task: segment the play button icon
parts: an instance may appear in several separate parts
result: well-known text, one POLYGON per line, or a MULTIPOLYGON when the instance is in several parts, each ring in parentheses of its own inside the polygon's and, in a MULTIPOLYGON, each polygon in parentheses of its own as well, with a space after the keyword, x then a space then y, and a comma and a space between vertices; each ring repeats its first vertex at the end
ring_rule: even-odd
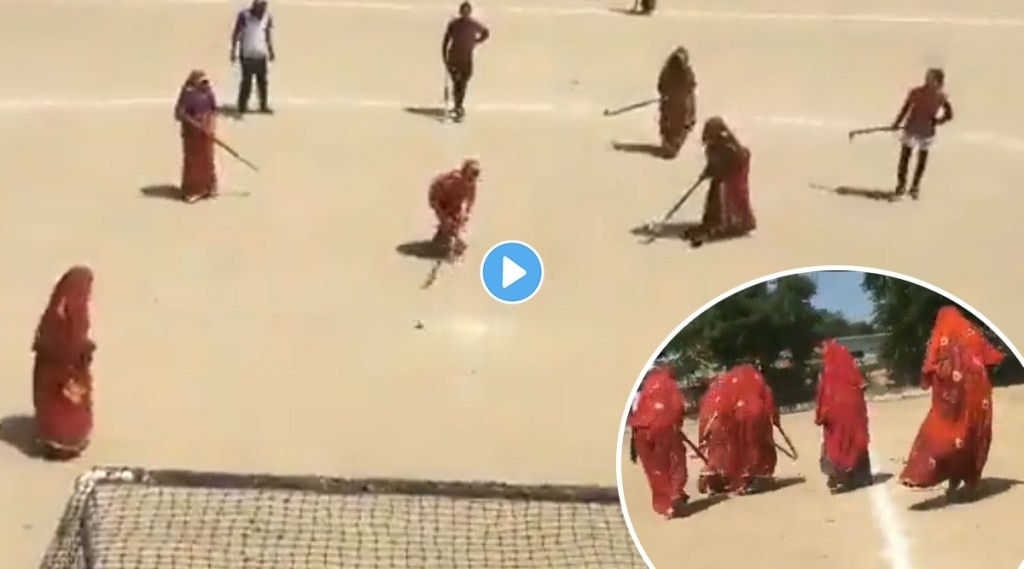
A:
POLYGON ((493 246, 486 254, 481 265, 481 278, 484 288, 490 296, 501 303, 514 304, 525 302, 534 296, 539 290, 543 281, 543 264, 539 255, 535 249, 525 243, 517 241, 506 241, 493 246))
POLYGON ((502 258, 502 288, 505 289, 517 282, 528 274, 526 270, 504 255, 502 258))

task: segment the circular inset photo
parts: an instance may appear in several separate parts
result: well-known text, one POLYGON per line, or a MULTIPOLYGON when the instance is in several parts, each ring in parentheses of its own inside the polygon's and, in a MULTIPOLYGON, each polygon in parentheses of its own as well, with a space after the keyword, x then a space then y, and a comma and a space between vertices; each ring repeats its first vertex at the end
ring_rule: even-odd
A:
POLYGON ((946 291, 907 276, 859 267, 829 266, 774 274, 725 293, 683 322, 654 352, 635 384, 622 419, 617 470, 619 490, 630 531, 647 565, 659 569, 741 567, 789 569, 795 566, 837 569, 898 569, 980 567, 1017 567, 1024 557, 1016 516, 1024 507, 1024 454, 1018 449, 1024 433, 1024 371, 1019 352, 989 319, 946 291))

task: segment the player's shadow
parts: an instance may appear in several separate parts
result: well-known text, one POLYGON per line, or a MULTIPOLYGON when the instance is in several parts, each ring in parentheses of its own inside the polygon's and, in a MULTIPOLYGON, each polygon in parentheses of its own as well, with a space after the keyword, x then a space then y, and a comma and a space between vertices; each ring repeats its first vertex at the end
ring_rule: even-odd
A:
POLYGON ((235 120, 239 120, 243 118, 244 114, 240 112, 236 105, 230 104, 223 104, 216 107, 216 112, 219 116, 235 120))
POLYGON ((635 236, 645 238, 644 241, 648 242, 660 239, 672 239, 689 240, 689 236, 701 225, 695 222, 673 222, 669 223, 650 223, 631 228, 630 233, 635 236))
POLYGON ((941 494, 911 505, 909 509, 917 512, 938 510, 950 506, 974 503, 1004 494, 1018 485, 1024 484, 1024 481, 1006 478, 990 477, 982 479, 973 494, 962 487, 951 495, 941 494))
MULTIPOLYGON (((169 200, 184 203, 183 196, 180 187, 172 184, 157 184, 145 186, 139 189, 141 196, 145 198, 169 200)), ((220 190, 215 197, 250 197, 252 192, 241 190, 220 190)))
POLYGON ((776 478, 766 484, 756 493, 759 494, 764 494, 776 492, 790 487, 806 483, 807 479, 802 476, 794 476, 790 477, 782 477, 776 478))
POLYGON ((404 107, 403 111, 409 114, 426 118, 439 122, 444 122, 447 117, 447 110, 443 107, 438 107, 404 107))
POLYGON ((642 16, 649 17, 653 14, 649 12, 644 12, 638 9, 630 8, 613 7, 608 9, 609 11, 616 14, 628 16, 642 16))
POLYGON ((14 448, 26 456, 32 458, 42 458, 41 449, 37 443, 35 421, 33 417, 21 414, 15 414, 0 419, 0 441, 14 448))
POLYGON ((611 144, 613 150, 624 153, 631 154, 638 154, 665 159, 664 149, 659 145, 647 143, 614 141, 611 144))
POLYGON ((684 505, 675 507, 673 514, 673 519, 677 519, 688 518, 707 510, 730 499, 727 494, 713 495, 697 500, 690 501, 684 505))
POLYGON ((877 473, 873 474, 870 482, 866 484, 846 489, 845 488, 834 492, 836 494, 847 494, 860 491, 871 487, 886 483, 894 477, 894 475, 890 473, 877 473))
POLYGON ((702 224, 694 222, 674 222, 670 223, 645 224, 629 230, 632 235, 643 238, 641 244, 649 244, 658 239, 677 239, 688 242, 694 248, 698 248, 708 244, 721 243, 750 236, 752 232, 748 231, 719 232, 713 235, 702 235, 699 230, 702 224))
POLYGON ((402 243, 396 246, 396 252, 404 256, 433 261, 437 261, 447 258, 446 253, 440 245, 430 240, 421 240, 402 243))
POLYGON ((830 186, 818 184, 811 184, 811 187, 816 190, 828 192, 843 197, 852 197, 883 202, 892 202, 898 200, 893 190, 849 186, 842 185, 838 186, 830 186))
POLYGON ((140 188, 139 191, 142 196, 147 198, 171 200, 181 202, 182 200, 182 192, 178 186, 171 184, 157 184, 153 185, 148 185, 140 188))

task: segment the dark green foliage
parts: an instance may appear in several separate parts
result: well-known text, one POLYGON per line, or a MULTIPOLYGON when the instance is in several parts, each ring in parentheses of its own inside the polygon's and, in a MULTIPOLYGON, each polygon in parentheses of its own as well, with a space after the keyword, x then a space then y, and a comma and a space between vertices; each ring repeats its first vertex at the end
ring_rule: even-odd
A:
POLYGON ((888 334, 882 348, 882 355, 889 362, 892 378, 896 383, 913 384, 917 382, 926 347, 937 312, 945 305, 955 305, 985 333, 991 343, 1009 357, 997 372, 997 376, 1004 375, 1010 368, 1019 368, 1019 364, 996 334, 960 305, 944 296, 910 282, 878 274, 865 274, 862 285, 874 303, 873 322, 879 330, 888 334))
MULTIPOLYGON (((812 275, 795 275, 752 286, 717 304, 696 318, 668 344, 662 357, 670 358, 680 378, 692 380, 685 386, 690 397, 697 398, 703 390, 703 380, 717 372, 740 363, 751 363, 760 367, 771 385, 781 406, 813 400, 818 363, 814 351, 824 339, 886 332, 881 355, 895 382, 905 385, 917 383, 925 349, 937 311, 953 301, 907 281, 866 273, 862 285, 875 305, 872 322, 850 322, 839 314, 817 309, 810 302, 817 290, 812 275)), ((1024 376, 1024 370, 994 333, 979 322, 979 326, 1008 357, 992 377, 995 383, 1020 382, 1024 376)), ((964 314, 976 321, 965 309, 964 314)))
POLYGON ((807 368, 817 346, 824 338, 824 330, 847 329, 852 325, 839 316, 823 312, 812 306, 810 301, 816 292, 816 283, 807 275, 793 275, 768 283, 754 285, 717 304, 699 316, 668 344, 665 355, 674 355, 681 375, 688 375, 703 365, 712 364, 727 368, 740 363, 753 363, 761 368, 782 405, 807 399, 813 386, 809 383, 807 368), (788 360, 788 366, 775 367, 780 360, 788 360))

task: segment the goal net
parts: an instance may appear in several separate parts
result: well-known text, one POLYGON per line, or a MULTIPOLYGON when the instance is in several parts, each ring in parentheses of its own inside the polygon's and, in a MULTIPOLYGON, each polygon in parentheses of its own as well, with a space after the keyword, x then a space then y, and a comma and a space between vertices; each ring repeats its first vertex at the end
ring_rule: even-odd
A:
POLYGON ((614 488, 552 485, 533 486, 483 482, 451 482, 254 475, 110 467, 94 469, 80 477, 40 569, 222 569, 529 568, 644 568, 644 564, 632 544, 614 488))

